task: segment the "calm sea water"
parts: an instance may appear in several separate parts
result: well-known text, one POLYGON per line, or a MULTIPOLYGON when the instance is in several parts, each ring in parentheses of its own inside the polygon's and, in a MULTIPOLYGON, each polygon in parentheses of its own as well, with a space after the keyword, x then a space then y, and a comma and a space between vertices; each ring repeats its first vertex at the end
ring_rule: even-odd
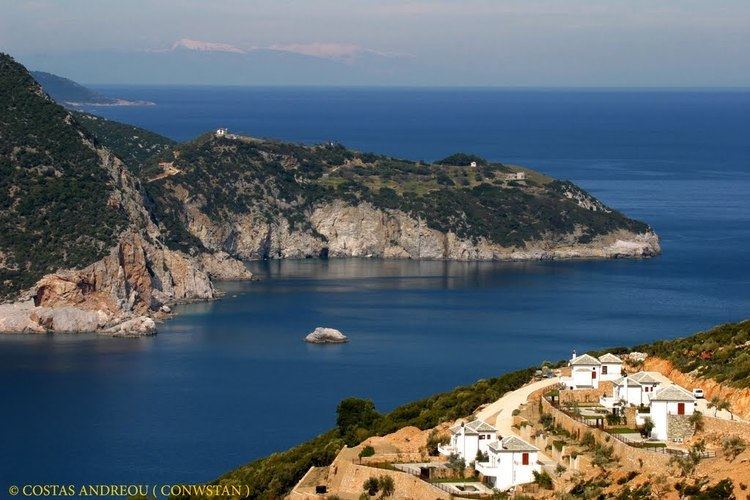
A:
POLYGON ((0 397, 2 401, 0 476, 4 483, 203 481, 259 456, 293 445, 334 425, 336 402, 350 395, 372 398, 381 409, 544 360, 566 358, 571 350, 631 344, 687 334, 721 322, 750 317, 750 125, 750 92, 665 92, 193 88, 106 88, 106 94, 158 102, 152 108, 103 108, 96 112, 183 140, 219 125, 254 135, 308 142, 336 139, 353 148, 411 158, 434 159, 456 151, 476 152, 492 159, 518 163, 579 183, 609 204, 653 225, 662 237, 664 255, 644 261, 495 263, 389 262, 367 260, 258 262, 248 264, 264 281, 224 284, 225 300, 179 307, 179 316, 163 325, 157 337, 129 340, 82 335, 0 337, 0 397), (311 346, 300 339, 319 325, 339 328, 352 338, 346 346, 311 346))

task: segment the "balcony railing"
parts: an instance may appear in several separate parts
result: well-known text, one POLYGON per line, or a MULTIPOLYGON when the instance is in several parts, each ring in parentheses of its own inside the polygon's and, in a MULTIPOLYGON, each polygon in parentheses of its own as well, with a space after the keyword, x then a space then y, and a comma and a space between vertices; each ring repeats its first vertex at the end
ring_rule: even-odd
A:
POLYGON ((455 446, 447 445, 439 445, 438 448, 438 453, 445 456, 449 456, 453 454, 458 454, 458 450, 455 446))
POLYGON ((480 473, 486 477, 497 477, 499 474, 499 468, 496 466, 491 466, 489 462, 476 462, 474 466, 475 470, 480 473))

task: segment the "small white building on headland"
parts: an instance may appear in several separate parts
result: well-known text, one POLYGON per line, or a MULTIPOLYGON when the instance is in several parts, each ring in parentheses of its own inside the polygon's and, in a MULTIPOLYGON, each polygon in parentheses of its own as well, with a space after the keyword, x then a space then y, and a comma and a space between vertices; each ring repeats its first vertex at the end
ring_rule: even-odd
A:
POLYGON ((538 449, 532 445, 515 436, 509 436, 498 441, 492 442, 488 448, 488 460, 484 462, 477 462, 474 467, 484 478, 488 485, 498 490, 503 491, 520 484, 530 483, 534 481, 534 471, 539 472, 541 467, 538 461, 538 449))
POLYGON ((514 172, 507 174, 506 175, 506 180, 509 181, 522 181, 526 179, 526 173, 523 171, 516 171, 518 172, 514 172))
POLYGON ((485 455, 488 451, 488 446, 492 443, 498 441, 496 429, 492 426, 481 420, 475 420, 467 423, 462 422, 450 428, 451 436, 449 444, 439 446, 438 451, 441 455, 448 456, 456 454, 463 458, 467 464, 476 461, 478 451, 485 455))

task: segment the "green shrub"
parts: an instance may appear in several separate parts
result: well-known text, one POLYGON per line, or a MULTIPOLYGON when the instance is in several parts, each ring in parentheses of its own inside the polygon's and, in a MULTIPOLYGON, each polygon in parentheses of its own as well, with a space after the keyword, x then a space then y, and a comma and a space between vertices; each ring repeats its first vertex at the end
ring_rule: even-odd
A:
POLYGON ((725 457, 728 461, 732 461, 740 454, 745 451, 747 444, 745 440, 739 436, 735 435, 733 436, 725 437, 722 442, 722 449, 725 457))
POLYGON ((360 459, 373 456, 375 453, 375 451, 373 447, 368 445, 362 448, 358 455, 360 459))
POLYGON ((550 475, 545 471, 540 472, 536 471, 533 471, 534 478, 534 482, 544 489, 551 490, 555 487, 552 479, 550 475))
POLYGON ((370 496, 375 496, 379 492, 380 488, 380 483, 377 477, 369 477, 363 484, 363 490, 370 496))

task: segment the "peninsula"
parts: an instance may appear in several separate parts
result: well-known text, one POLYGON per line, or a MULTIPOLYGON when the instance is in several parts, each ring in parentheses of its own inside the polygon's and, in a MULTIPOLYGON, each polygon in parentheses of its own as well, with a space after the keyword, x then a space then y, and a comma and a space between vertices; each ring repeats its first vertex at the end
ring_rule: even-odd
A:
POLYGON ((659 254, 659 236, 645 223, 633 220, 609 207, 569 181, 559 181, 532 170, 460 153, 429 164, 351 150, 334 142, 315 145, 294 144, 236 134, 221 128, 180 144, 151 132, 63 108, 47 95, 30 73, 8 55, 0 55, 0 159, 2 200, 0 211, 0 317, 0 332, 64 332, 91 331, 115 335, 153 334, 156 320, 167 316, 175 303, 219 297, 212 281, 252 278, 242 261, 251 259, 322 258, 349 257, 403 259, 498 260, 640 258, 659 254))

